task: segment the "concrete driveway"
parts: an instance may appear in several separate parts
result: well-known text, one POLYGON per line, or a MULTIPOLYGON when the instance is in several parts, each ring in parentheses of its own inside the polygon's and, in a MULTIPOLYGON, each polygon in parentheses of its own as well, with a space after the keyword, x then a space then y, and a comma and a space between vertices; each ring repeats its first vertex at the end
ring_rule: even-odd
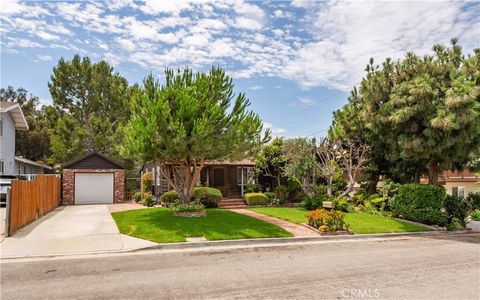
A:
POLYGON ((155 245, 155 243, 135 238, 120 234, 114 221, 109 212, 107 205, 80 205, 76 206, 63 206, 58 208, 45 216, 26 226, 11 237, 6 238, 0 245, 0 253, 2 258, 22 257, 26 257, 50 255, 59 255, 126 251, 155 245))

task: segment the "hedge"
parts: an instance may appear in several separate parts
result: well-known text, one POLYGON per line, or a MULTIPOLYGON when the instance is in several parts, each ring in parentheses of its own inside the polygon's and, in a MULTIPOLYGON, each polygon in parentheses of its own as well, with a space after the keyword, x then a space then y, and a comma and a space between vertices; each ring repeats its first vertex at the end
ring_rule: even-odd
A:
MULTIPOLYGON (((193 199, 199 201, 207 208, 218 207, 218 203, 221 201, 222 197, 221 191, 215 188, 207 187, 195 187, 194 190, 193 199)), ((177 194, 173 189, 161 195, 160 198, 161 202, 168 204, 174 203, 178 198, 177 194)))
POLYGON ((405 184, 400 187, 398 193, 390 202, 392 212, 396 215, 401 215, 406 219, 427 224, 444 225, 446 224, 448 218, 446 213, 442 211, 444 207, 446 196, 446 191, 442 186, 434 185, 412 184, 405 184))
POLYGON ((246 200, 247 205, 251 206, 256 205, 268 205, 270 204, 270 200, 269 199, 265 194, 261 193, 245 193, 244 196, 245 202, 246 200))

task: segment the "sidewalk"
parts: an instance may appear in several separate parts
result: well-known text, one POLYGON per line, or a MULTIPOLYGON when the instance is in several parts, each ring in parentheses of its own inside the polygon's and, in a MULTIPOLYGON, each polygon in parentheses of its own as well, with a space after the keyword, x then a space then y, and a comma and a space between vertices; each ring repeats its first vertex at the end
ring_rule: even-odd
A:
POLYGON ((244 215, 265 221, 271 223, 280 227, 292 233, 296 237, 305 237, 320 236, 320 234, 315 231, 303 226, 291 223, 287 221, 272 217, 257 213, 247 209, 229 209, 232 211, 244 215))
POLYGON ((3 240, 0 245, 0 257, 3 258, 65 255, 87 253, 122 252, 158 245, 152 242, 120 234, 114 221, 106 205, 79 205, 77 206, 64 206, 59 208, 21 229, 14 235, 3 240))

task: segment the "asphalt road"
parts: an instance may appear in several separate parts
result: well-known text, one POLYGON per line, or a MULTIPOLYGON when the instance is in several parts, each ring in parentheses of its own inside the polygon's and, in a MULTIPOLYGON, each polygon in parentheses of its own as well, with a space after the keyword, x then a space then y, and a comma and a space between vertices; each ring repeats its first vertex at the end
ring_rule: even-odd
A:
POLYGON ((329 242, 329 243, 227 250, 171 253, 156 253, 75 259, 64 259, 29 262, 1 263, 1 299, 75 299, 174 298, 178 299, 197 298, 210 298, 331 299, 347 299, 351 298, 376 299, 404 298, 411 299, 480 299, 480 233, 439 237, 415 237, 368 241, 329 242))

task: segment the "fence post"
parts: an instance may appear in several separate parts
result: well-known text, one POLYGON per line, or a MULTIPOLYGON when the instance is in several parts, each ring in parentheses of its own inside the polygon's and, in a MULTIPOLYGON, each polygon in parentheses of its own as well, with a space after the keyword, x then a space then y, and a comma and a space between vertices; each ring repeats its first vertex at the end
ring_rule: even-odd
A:
POLYGON ((7 188, 6 199, 6 210, 5 229, 5 235, 6 237, 10 236, 10 228, 11 202, 11 188, 7 188))

